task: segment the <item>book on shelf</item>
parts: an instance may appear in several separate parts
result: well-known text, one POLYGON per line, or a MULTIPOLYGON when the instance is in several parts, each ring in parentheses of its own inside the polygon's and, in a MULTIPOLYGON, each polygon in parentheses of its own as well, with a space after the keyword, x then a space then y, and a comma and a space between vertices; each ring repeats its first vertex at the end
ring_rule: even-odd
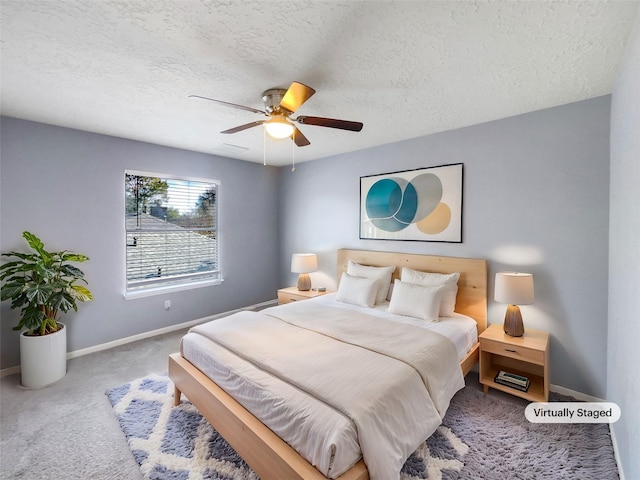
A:
POLYGON ((530 380, 526 377, 519 375, 507 372, 500 370, 496 375, 494 381, 499 384, 507 386, 524 392, 528 391, 530 384, 530 380))
POLYGON ((527 377, 503 371, 499 371, 498 374, 499 377, 512 382, 521 384, 525 384, 529 381, 527 377))

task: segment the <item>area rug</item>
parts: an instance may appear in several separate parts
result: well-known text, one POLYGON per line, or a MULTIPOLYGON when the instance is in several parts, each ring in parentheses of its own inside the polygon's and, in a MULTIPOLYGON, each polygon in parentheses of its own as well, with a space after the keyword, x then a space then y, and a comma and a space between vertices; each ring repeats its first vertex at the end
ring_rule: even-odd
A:
MULTIPOLYGON (((401 480, 478 479, 490 480, 531 479, 611 480, 619 478, 607 424, 531 424, 524 418, 524 409, 520 406, 491 397, 471 388, 463 388, 454 398, 441 426, 406 462, 401 473, 401 480)), ((184 397, 179 407, 173 407, 173 385, 166 376, 152 375, 120 386, 106 392, 133 454, 146 480, 258 480, 257 476, 184 397)), ((561 401, 561 396, 550 400, 561 401)))

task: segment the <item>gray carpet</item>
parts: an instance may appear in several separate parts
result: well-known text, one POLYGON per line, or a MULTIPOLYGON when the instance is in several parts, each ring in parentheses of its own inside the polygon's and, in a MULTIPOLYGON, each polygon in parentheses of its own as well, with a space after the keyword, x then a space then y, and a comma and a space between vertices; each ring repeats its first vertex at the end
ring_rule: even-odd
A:
MULTIPOLYGON (((524 406, 516 407, 511 403, 487 396, 475 389, 465 388, 456 395, 444 419, 443 423, 451 428, 470 448, 464 459, 465 466, 460 473, 446 478, 475 480, 479 478, 487 480, 522 479, 614 480, 619 478, 608 424, 531 424, 524 418, 524 406)), ((575 401, 575 399, 552 393, 549 401, 575 401)))
MULTIPOLYGON (((553 479, 612 480, 618 477, 608 426, 604 424, 531 424, 524 417, 524 407, 488 396, 468 386, 455 396, 441 426, 407 461, 401 472, 401 480, 440 479, 553 479)), ((145 478, 150 480, 205 479, 256 480, 256 475, 185 399, 179 408, 173 408, 173 387, 167 376, 153 375, 120 386, 107 392, 134 456, 145 478)), ((573 400, 556 395, 553 401, 573 400)))
POLYGON ((168 355, 177 351, 183 330, 69 360, 67 375, 57 383, 39 390, 30 390, 20 386, 20 374, 0 378, 0 478, 27 480, 142 480, 142 475, 125 441, 109 402, 104 393, 107 389, 154 372, 165 372, 168 367, 168 355))

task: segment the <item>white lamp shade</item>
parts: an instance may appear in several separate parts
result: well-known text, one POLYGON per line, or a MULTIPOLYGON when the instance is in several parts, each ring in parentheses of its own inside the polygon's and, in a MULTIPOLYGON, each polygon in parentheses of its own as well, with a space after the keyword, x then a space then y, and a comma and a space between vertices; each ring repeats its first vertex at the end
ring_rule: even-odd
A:
POLYGON ((534 303, 534 292, 533 275, 528 273, 508 272, 498 272, 495 277, 495 284, 494 301, 514 305, 526 305, 534 303))
POLYGON ((264 123, 264 127, 267 132, 272 138, 279 139, 283 139, 289 137, 293 134, 294 130, 294 126, 290 123, 282 116, 275 115, 271 119, 264 123))
POLYGON ((317 271, 318 267, 317 258, 316 254, 306 253, 300 253, 298 254, 293 254, 291 264, 291 271, 295 273, 308 273, 317 271))

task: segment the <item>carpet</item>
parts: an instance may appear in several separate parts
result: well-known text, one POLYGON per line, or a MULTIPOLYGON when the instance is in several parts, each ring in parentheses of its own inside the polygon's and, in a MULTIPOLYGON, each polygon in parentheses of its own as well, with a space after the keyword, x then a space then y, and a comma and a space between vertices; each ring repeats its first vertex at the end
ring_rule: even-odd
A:
MULTIPOLYGON (((471 388, 463 388, 454 398, 441 426, 406 462, 401 473, 401 480, 473 479, 496 480, 521 479, 553 479, 610 480, 619 478, 607 424, 532 424, 525 419, 522 407, 491 397, 471 388)), ((133 454, 146 480, 258 480, 257 476, 184 397, 180 406, 173 408, 173 385, 166 376, 152 375, 117 387, 106 392, 133 454)), ((564 400, 558 396, 551 400, 564 400)))

